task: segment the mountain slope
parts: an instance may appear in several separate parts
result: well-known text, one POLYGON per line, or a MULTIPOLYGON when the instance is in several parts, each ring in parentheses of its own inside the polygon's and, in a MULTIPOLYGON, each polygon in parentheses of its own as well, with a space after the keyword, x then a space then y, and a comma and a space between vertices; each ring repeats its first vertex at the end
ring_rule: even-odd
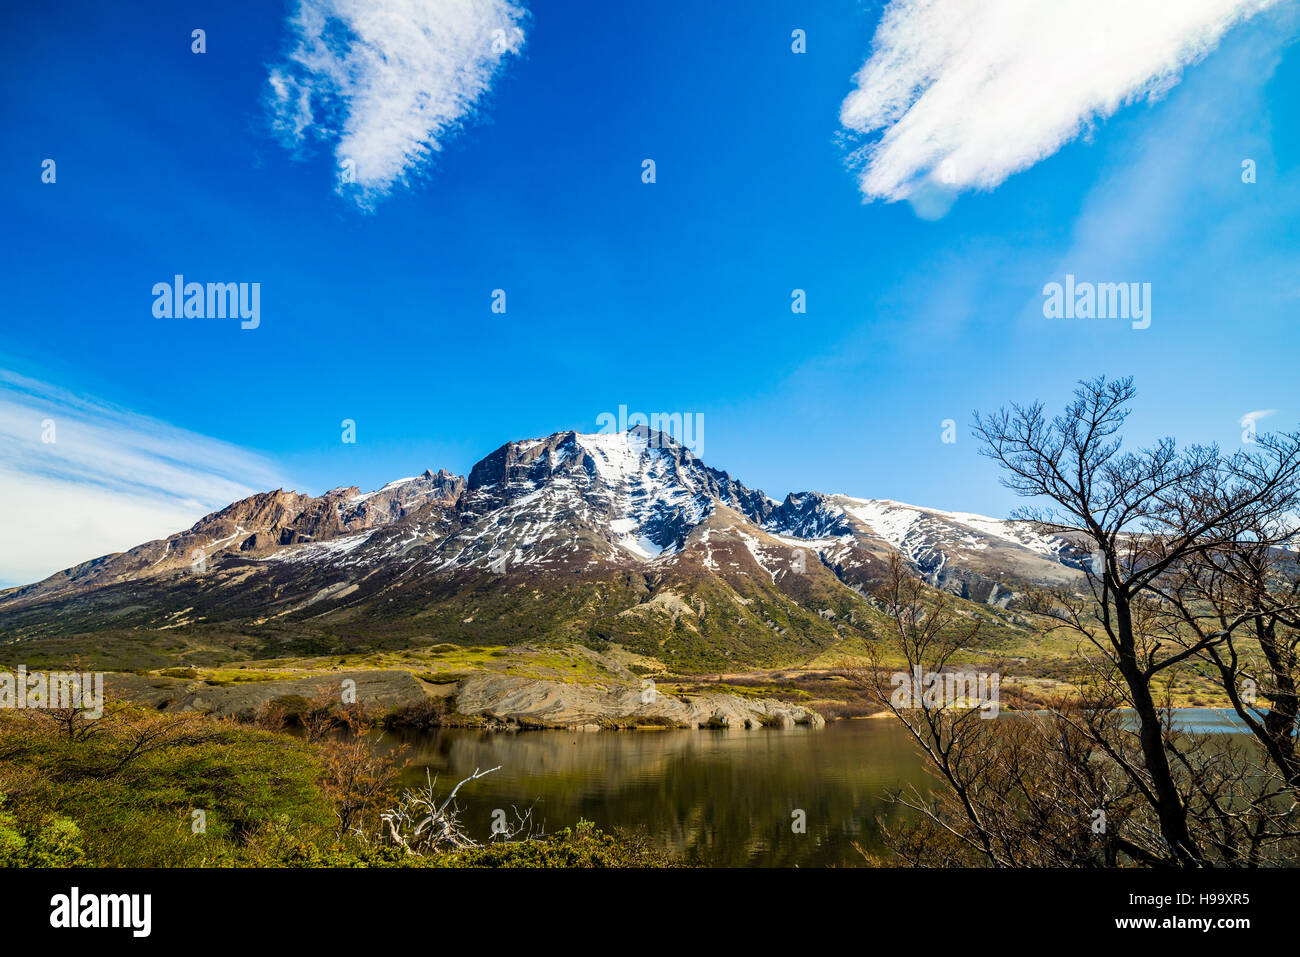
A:
POLYGON ((889 551, 896 548, 935 585, 988 605, 1007 606, 1027 584, 1067 585, 1079 577, 1074 549, 1013 522, 817 492, 789 496, 781 504, 704 463, 670 437, 641 427, 624 434, 557 433, 546 438, 507 443, 475 465, 467 478, 430 470, 367 494, 345 487, 314 497, 278 490, 239 501, 171 537, 88 562, 0 596, 0 641, 61 641, 110 633, 118 639, 255 649, 261 655, 433 641, 473 642, 566 641, 613 644, 687 668, 777 664, 806 659, 840 643, 868 640, 880 615, 865 596, 883 572, 889 551))

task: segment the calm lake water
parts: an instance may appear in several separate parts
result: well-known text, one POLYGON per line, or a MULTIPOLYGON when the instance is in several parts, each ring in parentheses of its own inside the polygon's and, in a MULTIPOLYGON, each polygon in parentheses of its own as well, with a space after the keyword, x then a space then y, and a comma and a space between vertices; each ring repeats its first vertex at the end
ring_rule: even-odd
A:
MULTIPOLYGON (((1248 732, 1246 725, 1235 712, 1227 709, 1187 708, 1176 710, 1173 725, 1179 731, 1200 734, 1215 734, 1219 733, 1234 734, 1248 732)), ((1261 712, 1258 716, 1261 721, 1264 716, 1261 712)))
MULTIPOLYGON (((384 736, 385 746, 404 740, 412 765, 408 782, 423 781, 425 768, 437 775, 441 795, 475 770, 501 766, 499 771, 465 786, 459 796, 472 836, 489 838, 493 809, 534 806, 534 816, 551 833, 585 818, 606 829, 641 828, 655 843, 687 859, 714 866, 818 866, 862 864, 852 841, 872 851, 880 848, 876 817, 895 820, 900 812, 884 800, 888 789, 911 783, 925 789, 931 780, 903 727, 894 720, 834 721, 823 729, 566 733, 554 732, 490 733, 457 729, 384 736), (806 834, 792 831, 792 811, 806 811, 806 834)), ((1240 731, 1234 715, 1207 709, 1186 709, 1177 715, 1180 728, 1203 733, 1240 731)))
POLYGON ((587 818, 603 828, 642 828, 653 841, 685 858, 716 866, 819 866, 863 863, 851 842, 878 848, 876 815, 897 816, 884 799, 885 790, 910 782, 923 787, 929 779, 902 726, 892 720, 835 721, 823 729, 566 733, 553 731, 504 734, 451 729, 387 738, 408 743, 414 781, 423 779, 425 767, 437 775, 440 794, 474 771, 500 765, 500 771, 466 785, 458 796, 472 835, 482 840, 490 835, 493 808, 535 806, 534 815, 550 833, 587 818), (806 811, 806 834, 792 831, 793 810, 806 811))

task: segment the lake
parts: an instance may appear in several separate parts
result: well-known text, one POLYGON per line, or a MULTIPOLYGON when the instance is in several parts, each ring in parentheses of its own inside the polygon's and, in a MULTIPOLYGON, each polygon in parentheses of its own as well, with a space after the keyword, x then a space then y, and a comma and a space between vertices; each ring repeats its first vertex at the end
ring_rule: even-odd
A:
POLYGON ((587 818, 603 828, 643 828, 655 843, 689 860, 716 866, 816 866, 862 864, 853 840, 871 850, 879 847, 876 815, 895 818, 898 812, 884 801, 886 790, 909 782, 923 787, 929 779, 903 727, 892 719, 834 721, 825 728, 764 729, 751 731, 555 732, 491 733, 454 729, 386 736, 387 742, 406 741, 413 768, 409 781, 423 780, 425 768, 437 775, 441 795, 477 768, 502 767, 499 771, 465 786, 458 797, 472 836, 483 841, 489 838, 493 809, 534 806, 534 815, 549 833, 587 818), (806 832, 794 832, 794 811, 805 811, 806 832))
MULTIPOLYGON (((903 726, 892 718, 834 721, 822 729, 797 728, 747 731, 557 732, 492 733, 459 729, 386 734, 385 743, 407 742, 412 765, 407 782, 423 781, 425 768, 437 776, 440 795, 475 770, 501 766, 499 771, 466 785, 458 795, 471 835, 482 841, 490 836, 493 810, 534 806, 534 816, 550 833, 587 818, 604 829, 641 828, 661 847, 700 864, 737 867, 854 865, 864 862, 853 841, 872 851, 881 849, 876 817, 895 821, 901 812, 885 800, 887 790, 908 784, 925 788, 932 781, 903 726), (793 829, 795 810, 805 811, 806 829, 802 834, 793 829)), ((1233 714, 1208 708, 1180 710, 1176 722, 1183 731, 1235 733, 1243 729, 1233 714)))

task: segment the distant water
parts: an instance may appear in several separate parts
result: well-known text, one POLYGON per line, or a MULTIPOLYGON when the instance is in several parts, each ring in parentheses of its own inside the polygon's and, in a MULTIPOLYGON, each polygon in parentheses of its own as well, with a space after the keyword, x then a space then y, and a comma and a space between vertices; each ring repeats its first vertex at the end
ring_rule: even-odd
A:
MULTIPOLYGON (((893 719, 833 721, 825 729, 565 733, 553 731, 505 734, 452 729, 385 737, 387 744, 405 740, 412 765, 409 781, 423 780, 425 767, 439 776, 440 794, 475 770, 501 766, 499 771, 464 786, 459 796, 472 835, 485 841, 490 835, 493 809, 532 806, 549 833, 587 818, 603 828, 642 828, 658 846, 711 866, 826 866, 864 863, 852 841, 873 852, 881 847, 876 817, 897 821, 900 811, 885 800, 887 790, 913 783, 923 790, 933 782, 905 729, 893 719), (807 832, 794 831, 795 810, 803 810, 807 832)), ((1188 709, 1178 712, 1179 726, 1188 731, 1234 733, 1244 729, 1233 713, 1210 709, 1188 709)))
POLYGON ((1248 733, 1247 726, 1232 709, 1187 708, 1174 710, 1174 728, 1189 733, 1207 734, 1212 733, 1248 733))

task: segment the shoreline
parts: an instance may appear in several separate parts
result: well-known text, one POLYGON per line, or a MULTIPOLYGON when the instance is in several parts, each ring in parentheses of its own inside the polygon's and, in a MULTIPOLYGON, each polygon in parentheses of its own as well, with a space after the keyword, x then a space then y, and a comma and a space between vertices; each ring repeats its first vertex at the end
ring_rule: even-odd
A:
POLYGON ((355 702, 379 712, 386 727, 401 728, 461 727, 496 731, 529 730, 601 731, 608 730, 730 729, 823 727, 827 720, 814 709, 772 698, 750 697, 723 692, 669 693, 627 684, 584 683, 481 672, 453 682, 433 684, 406 670, 350 670, 298 677, 225 683, 205 679, 122 672, 105 673, 105 688, 110 695, 167 712, 194 712, 250 719, 261 709, 275 704, 293 711, 323 693, 350 692, 355 702))

